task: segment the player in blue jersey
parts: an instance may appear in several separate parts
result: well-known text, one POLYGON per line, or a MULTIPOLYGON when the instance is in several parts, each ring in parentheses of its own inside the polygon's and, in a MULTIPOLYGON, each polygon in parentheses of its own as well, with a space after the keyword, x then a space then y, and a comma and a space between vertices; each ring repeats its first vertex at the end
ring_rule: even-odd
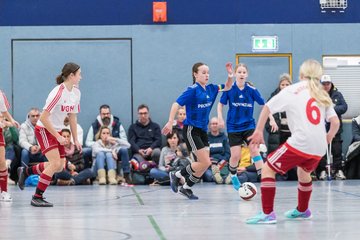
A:
MULTIPOLYGON (((256 102, 260 105, 264 105, 265 103, 258 90, 246 81, 248 76, 248 70, 246 65, 240 63, 235 68, 235 75, 236 81, 230 90, 223 93, 217 107, 219 123, 219 127, 224 127, 224 122, 222 113, 223 105, 229 104, 229 108, 226 122, 231 154, 229 165, 229 170, 231 174, 232 184, 237 191, 241 185, 237 176, 237 169, 241 155, 241 146, 243 142, 250 143, 247 139, 253 132, 255 128, 255 121, 253 117, 254 103, 256 102)), ((249 146, 252 159, 259 174, 261 170, 263 162, 258 146, 249 146)))
POLYGON ((189 150, 195 154, 197 161, 192 163, 185 168, 174 173, 169 173, 171 183, 171 187, 174 192, 178 192, 178 187, 180 179, 183 177, 185 178, 185 184, 179 190, 181 194, 193 200, 199 198, 193 194, 191 187, 200 180, 201 177, 211 164, 209 153, 209 146, 207 134, 207 128, 209 120, 209 114, 219 91, 226 91, 230 89, 232 85, 233 72, 231 63, 227 63, 226 67, 228 74, 228 78, 226 84, 216 85, 212 84, 208 84, 209 76, 209 67, 203 63, 195 63, 192 69, 193 85, 188 87, 178 98, 172 105, 167 124, 164 127, 162 131, 165 136, 172 131, 172 126, 176 112, 180 106, 185 106, 186 110, 186 118, 184 122, 183 133, 184 139, 189 150))

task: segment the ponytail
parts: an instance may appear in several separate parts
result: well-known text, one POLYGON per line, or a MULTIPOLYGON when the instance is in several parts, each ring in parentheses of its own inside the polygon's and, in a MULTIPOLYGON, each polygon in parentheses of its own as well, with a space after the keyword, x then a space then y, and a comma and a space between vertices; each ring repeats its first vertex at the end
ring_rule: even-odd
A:
POLYGON ((322 67, 318 61, 311 59, 304 61, 300 68, 300 78, 304 78, 307 79, 310 93, 310 96, 315 99, 317 103, 321 106, 328 107, 332 105, 332 101, 328 94, 323 88, 320 82, 320 79, 323 73, 322 67))
POLYGON ((56 77, 56 81, 57 85, 59 85, 64 82, 64 78, 62 74, 61 74, 56 77))
POLYGON ((72 72, 74 75, 80 68, 80 66, 75 63, 69 62, 70 63, 66 63, 62 69, 61 74, 56 77, 56 82, 58 85, 64 82, 72 72))

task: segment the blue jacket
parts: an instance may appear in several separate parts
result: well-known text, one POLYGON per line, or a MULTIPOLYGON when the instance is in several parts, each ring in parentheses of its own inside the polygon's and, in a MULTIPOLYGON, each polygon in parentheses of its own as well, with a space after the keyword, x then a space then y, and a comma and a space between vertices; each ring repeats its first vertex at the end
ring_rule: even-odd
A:
MULTIPOLYGON (((334 109, 338 117, 340 122, 340 126, 338 131, 337 134, 341 134, 343 130, 342 125, 342 115, 347 111, 348 107, 348 106, 341 92, 340 93, 336 87, 331 82, 332 86, 329 92, 329 95, 332 100, 332 101, 334 104, 334 109)), ((328 131, 330 127, 330 123, 326 123, 326 127, 327 131, 328 131)))
POLYGON ((208 135, 208 139, 210 148, 210 157, 214 158, 220 161, 220 160, 224 160, 228 161, 230 157, 230 147, 229 145, 227 136, 224 133, 220 132, 220 134, 216 136, 212 135, 209 131, 208 135))

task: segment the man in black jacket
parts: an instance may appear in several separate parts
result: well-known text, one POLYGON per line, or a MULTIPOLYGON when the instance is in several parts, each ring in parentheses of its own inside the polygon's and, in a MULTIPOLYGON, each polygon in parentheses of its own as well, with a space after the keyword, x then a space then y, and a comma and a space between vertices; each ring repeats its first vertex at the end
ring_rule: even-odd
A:
POLYGON ((152 122, 150 118, 148 105, 142 104, 138 108, 138 119, 135 123, 130 126, 128 133, 129 138, 129 142, 131 145, 131 149, 133 154, 133 158, 140 162, 147 160, 151 160, 157 164, 158 164, 160 156, 160 150, 162 142, 160 126, 156 123, 152 122))
MULTIPOLYGON (((342 125, 342 115, 346 112, 348 107, 346 102, 343 96, 339 90, 335 87, 329 75, 323 75, 321 81, 324 88, 328 93, 333 102, 335 111, 337 114, 340 121, 340 126, 338 131, 332 141, 332 146, 331 153, 333 157, 333 168, 335 171, 335 178, 339 180, 345 180, 346 178, 343 172, 342 142, 341 134, 343 130, 342 125)), ((325 171, 326 161, 326 155, 321 161, 318 168, 318 172, 320 172, 319 180, 323 180, 327 178, 327 172, 325 171)), ((326 123, 326 129, 328 130, 330 127, 330 123, 326 123)))

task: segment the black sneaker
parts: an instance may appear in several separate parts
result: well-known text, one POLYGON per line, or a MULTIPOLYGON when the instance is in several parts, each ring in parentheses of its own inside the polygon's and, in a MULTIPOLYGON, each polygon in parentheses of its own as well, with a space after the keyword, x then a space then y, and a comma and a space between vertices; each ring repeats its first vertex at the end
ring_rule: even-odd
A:
POLYGON ((195 195, 194 195, 191 189, 186 189, 182 187, 180 189, 180 193, 188 198, 188 199, 192 200, 196 200, 199 198, 195 195))
POLYGON ((41 197, 37 197, 33 196, 31 201, 31 205, 37 207, 53 207, 53 204, 48 202, 44 200, 45 199, 41 197))
POLYGON ((170 184, 172 191, 176 193, 178 192, 178 188, 180 180, 180 178, 178 178, 175 174, 175 172, 169 172, 170 184))
POLYGON ((18 167, 17 170, 18 178, 19 176, 18 183, 18 187, 22 190, 24 190, 26 177, 25 174, 24 170, 25 171, 24 167, 18 167))

